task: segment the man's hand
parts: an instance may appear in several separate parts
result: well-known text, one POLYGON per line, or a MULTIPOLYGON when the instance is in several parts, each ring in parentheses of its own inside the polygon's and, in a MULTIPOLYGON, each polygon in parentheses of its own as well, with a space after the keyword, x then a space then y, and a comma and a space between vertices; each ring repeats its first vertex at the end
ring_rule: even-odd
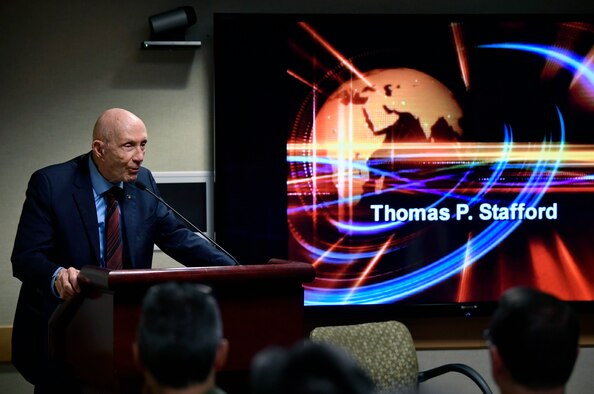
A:
POLYGON ((72 267, 61 269, 57 274, 55 282, 55 287, 58 293, 62 299, 67 300, 71 299, 80 292, 80 288, 78 282, 78 275, 80 271, 72 267))

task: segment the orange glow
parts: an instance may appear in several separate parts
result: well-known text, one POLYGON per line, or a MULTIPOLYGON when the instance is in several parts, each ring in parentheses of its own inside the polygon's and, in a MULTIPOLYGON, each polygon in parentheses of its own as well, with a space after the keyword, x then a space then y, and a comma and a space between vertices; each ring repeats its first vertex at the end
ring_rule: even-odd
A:
POLYGON ((530 248, 531 260, 535 276, 536 286, 562 299, 583 300, 592 299, 592 289, 589 288, 588 282, 579 270, 575 261, 570 254, 557 233, 555 236, 555 243, 558 253, 548 247, 545 240, 535 240, 530 243, 530 248), (573 286, 563 286, 567 283, 571 283, 573 286), (538 268, 534 267, 538 264, 538 268))
POLYGON ((590 284, 590 278, 585 277, 581 271, 578 264, 569 251, 567 247, 558 234, 555 234, 555 243, 560 255, 561 268, 565 271, 565 276, 569 278, 569 283, 572 283, 572 288, 575 298, 578 299, 591 300, 594 296, 594 292, 590 284))

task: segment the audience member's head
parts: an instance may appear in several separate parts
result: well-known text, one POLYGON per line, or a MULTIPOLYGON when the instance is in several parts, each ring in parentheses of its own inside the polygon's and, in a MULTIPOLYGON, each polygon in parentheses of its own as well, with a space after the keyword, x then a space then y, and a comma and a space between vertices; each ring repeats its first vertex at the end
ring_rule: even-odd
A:
POLYGON ((563 392, 572 372, 578 355, 579 325, 578 317, 568 304, 551 295, 532 288, 516 287, 508 290, 502 295, 487 332, 487 338, 491 345, 490 350, 493 376, 502 393, 563 392))
POLYGON ((374 386, 371 379, 345 351, 330 344, 313 342, 305 340, 288 349, 277 347, 266 348, 258 353, 253 359, 251 369, 251 380, 252 394, 370 394, 374 392, 374 386))
POLYGON ((223 337, 222 324, 217 303, 211 295, 208 287, 190 283, 169 282, 151 287, 144 298, 134 351, 137 361, 145 376, 145 387, 155 393, 162 392, 173 389, 190 389, 195 393, 203 393, 215 387, 215 371, 225 363, 228 345, 223 337))

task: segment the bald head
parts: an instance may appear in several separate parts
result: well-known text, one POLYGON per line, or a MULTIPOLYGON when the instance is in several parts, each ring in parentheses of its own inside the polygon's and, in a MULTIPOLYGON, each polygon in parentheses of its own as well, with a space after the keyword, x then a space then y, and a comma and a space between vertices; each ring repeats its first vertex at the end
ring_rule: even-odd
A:
POLYGON ((138 117, 129 111, 119 108, 111 108, 102 113, 96 121, 93 131, 92 154, 93 160, 102 176, 112 183, 123 182, 135 181, 144 157, 145 147, 147 141, 147 131, 144 122, 138 117))
POLYGON ((93 140, 100 140, 107 141, 110 139, 120 130, 132 127, 139 124, 145 127, 143 121, 131 112, 120 108, 112 108, 105 111, 98 117, 93 130, 93 140))

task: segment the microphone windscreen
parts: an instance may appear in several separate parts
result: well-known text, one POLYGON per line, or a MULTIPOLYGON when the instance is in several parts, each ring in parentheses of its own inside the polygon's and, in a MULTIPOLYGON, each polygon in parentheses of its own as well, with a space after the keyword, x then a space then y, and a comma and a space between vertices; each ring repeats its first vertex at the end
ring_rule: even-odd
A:
POLYGON ((142 182, 137 180, 138 181, 134 181, 136 182, 134 183, 137 188, 144 191, 145 190, 147 189, 146 185, 142 182))

